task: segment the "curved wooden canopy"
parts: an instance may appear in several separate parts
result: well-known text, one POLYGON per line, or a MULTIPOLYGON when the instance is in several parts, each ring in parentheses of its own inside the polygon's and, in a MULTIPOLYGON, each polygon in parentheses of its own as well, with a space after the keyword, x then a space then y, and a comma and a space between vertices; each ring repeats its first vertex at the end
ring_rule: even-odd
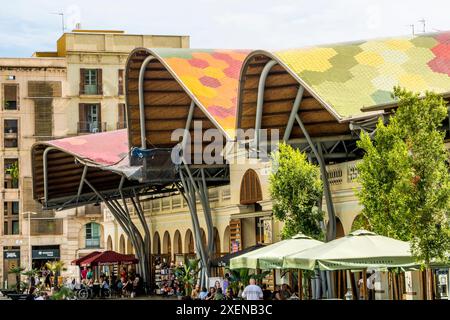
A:
MULTIPOLYGON (((264 67, 269 61, 273 60, 277 62, 270 70, 267 76, 265 84, 261 129, 267 129, 269 137, 271 130, 275 129, 279 130, 280 139, 282 138, 300 85, 304 86, 304 91, 298 114, 303 122, 311 137, 324 137, 350 134, 349 123, 344 123, 328 108, 324 104, 320 97, 313 92, 306 84, 299 80, 283 62, 270 52, 262 51, 254 51, 248 56, 243 65, 240 77, 240 82, 236 128, 247 130, 255 128, 256 112, 259 80, 264 67)), ((294 126, 290 135, 291 139, 305 138, 298 126, 294 126)))
POLYGON ((195 102, 193 121, 201 121, 203 130, 217 127, 227 140, 234 139, 234 128, 236 121, 236 109, 239 72, 243 62, 249 51, 245 50, 214 50, 192 49, 157 49, 137 48, 130 54, 126 68, 126 96, 130 147, 141 147, 139 97, 139 73, 144 60, 149 56, 153 57, 145 69, 144 82, 145 133, 148 146, 163 148, 172 147, 179 142, 171 140, 171 135, 174 130, 185 128, 191 101, 195 102))
MULTIPOLYGON (((44 153, 46 149, 50 148, 47 155, 47 200, 53 200, 77 196, 85 164, 88 168, 85 178, 98 190, 104 192, 117 189, 121 180, 121 176, 129 174, 129 167, 127 130, 114 131, 73 137, 36 143, 32 148, 33 199, 43 202, 45 196, 44 185, 44 153)), ((85 183, 82 187, 80 195, 84 196, 93 192, 85 183)), ((137 182, 126 180, 124 184, 124 188, 137 185, 137 182)), ((98 201, 94 196, 90 202, 98 201)))

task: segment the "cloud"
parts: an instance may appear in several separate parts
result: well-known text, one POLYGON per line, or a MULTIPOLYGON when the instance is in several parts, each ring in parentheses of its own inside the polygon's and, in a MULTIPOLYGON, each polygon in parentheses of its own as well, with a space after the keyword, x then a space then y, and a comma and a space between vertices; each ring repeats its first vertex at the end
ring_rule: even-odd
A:
POLYGON ((57 38, 61 35, 61 18, 50 13, 64 11, 67 28, 72 29, 78 21, 84 29, 119 29, 138 34, 172 34, 191 35, 191 47, 268 48, 284 48, 405 34, 410 34, 410 24, 416 24, 416 31, 422 29, 418 19, 426 18, 428 31, 450 29, 450 22, 448 15, 450 4, 444 0, 396 0, 365 0, 317 0, 313 1, 301 0, 164 0, 129 0, 125 2, 102 0, 41 0, 38 7, 35 1, 27 0, 3 1, 0 13, 0 56, 30 56, 35 50, 55 50, 57 38))

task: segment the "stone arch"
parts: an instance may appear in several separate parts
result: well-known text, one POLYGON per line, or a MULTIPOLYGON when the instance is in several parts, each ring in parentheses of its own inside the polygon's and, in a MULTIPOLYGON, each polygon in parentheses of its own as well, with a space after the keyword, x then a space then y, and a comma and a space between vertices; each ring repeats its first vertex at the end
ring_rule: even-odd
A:
POLYGON ((195 253, 194 239, 192 231, 189 228, 186 232, 185 236, 184 245, 184 253, 195 253))
POLYGON ((165 231, 163 238, 162 253, 167 254, 171 254, 172 249, 171 248, 171 242, 170 235, 168 231, 165 231))
POLYGON ((126 253, 125 250, 126 250, 125 243, 125 238, 123 234, 120 236, 119 245, 119 253, 125 254, 126 253))
POLYGON ((130 238, 127 238, 127 244, 126 253, 129 254, 134 254, 134 248, 132 244, 132 242, 130 238))
POLYGON ((200 228, 200 232, 201 236, 202 244, 204 247, 205 248, 207 248, 207 239, 206 234, 203 228, 200 228))
POLYGON ((248 169, 244 174, 241 181, 240 190, 240 204, 245 205, 250 205, 262 200, 262 190, 260 182, 258 175, 254 169, 248 169))
POLYGON ((173 253, 175 254, 179 254, 183 253, 183 249, 182 244, 181 234, 179 230, 176 230, 174 234, 173 245, 173 253))
POLYGON ((113 247, 113 243, 111 235, 109 235, 107 239, 107 244, 106 246, 107 250, 111 250, 110 251, 114 250, 113 247))
POLYGON ((231 252, 230 251, 230 228, 228 225, 225 229, 224 234, 222 239, 223 241, 223 247, 222 251, 225 253, 231 252))
POLYGON ((340 238, 345 236, 345 232, 341 221, 338 216, 337 218, 336 216, 336 239, 340 238))
POLYGON ((161 246, 160 237, 158 232, 155 232, 154 236, 153 237, 153 254, 160 254, 161 252, 161 246))
POLYGON ((351 231, 354 231, 360 229, 364 229, 369 230, 370 228, 367 218, 362 214, 358 214, 354 219, 351 226, 351 231))

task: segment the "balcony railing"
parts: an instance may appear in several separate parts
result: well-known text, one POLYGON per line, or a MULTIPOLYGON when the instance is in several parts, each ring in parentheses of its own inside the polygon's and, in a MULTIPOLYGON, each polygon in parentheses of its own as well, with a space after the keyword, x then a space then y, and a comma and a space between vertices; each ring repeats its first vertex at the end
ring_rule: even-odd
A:
POLYGON ((116 129, 119 130, 119 129, 123 129, 127 128, 127 122, 125 121, 119 121, 121 122, 117 122, 116 125, 116 129))
POLYGON ((78 133, 81 134, 95 133, 102 132, 106 131, 107 126, 107 122, 78 122, 78 133))
POLYGON ((327 166, 327 170, 329 182, 332 188, 333 189, 352 188, 357 186, 356 178, 358 177, 357 164, 357 160, 348 162, 337 164, 327 166))
POLYGON ((85 244, 87 249, 88 248, 99 248, 100 246, 100 238, 93 238, 89 239, 86 239, 85 244))

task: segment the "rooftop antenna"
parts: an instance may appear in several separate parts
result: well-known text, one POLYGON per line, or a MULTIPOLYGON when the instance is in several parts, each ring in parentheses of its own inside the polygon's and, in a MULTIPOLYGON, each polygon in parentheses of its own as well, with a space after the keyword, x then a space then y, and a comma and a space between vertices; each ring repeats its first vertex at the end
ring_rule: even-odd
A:
POLYGON ((61 16, 62 24, 62 33, 66 32, 65 31, 64 17, 64 13, 60 12, 62 13, 58 12, 52 12, 54 13, 50 13, 54 15, 59 15, 61 16))
POLYGON ((424 18, 421 19, 417 21, 421 23, 422 23, 422 28, 423 26, 422 32, 425 33, 426 31, 426 22, 424 18))

